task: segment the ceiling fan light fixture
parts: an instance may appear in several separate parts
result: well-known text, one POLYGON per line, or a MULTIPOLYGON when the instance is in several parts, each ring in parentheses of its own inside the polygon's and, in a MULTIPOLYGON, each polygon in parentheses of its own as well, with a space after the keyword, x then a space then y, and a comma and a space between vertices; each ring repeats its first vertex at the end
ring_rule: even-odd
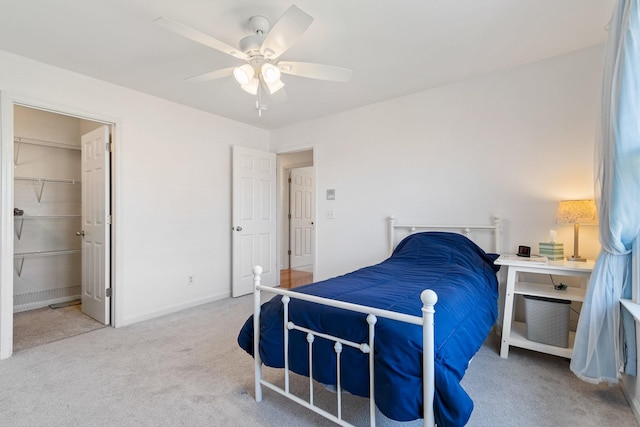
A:
POLYGON ((267 83, 265 80, 265 83, 268 89, 270 95, 271 94, 272 95, 282 88, 284 87, 284 83, 280 80, 278 80, 272 83, 267 83))
POLYGON ((247 92, 253 95, 257 95, 258 91, 259 84, 259 80, 257 78, 253 77, 248 83, 241 85, 241 88, 247 92))
POLYGON ((281 72, 277 67, 272 64, 268 63, 264 63, 261 67, 261 73, 264 80, 266 84, 271 84, 275 83, 280 80, 281 72))
POLYGON ((158 18, 153 22, 183 37, 244 61, 244 65, 212 71, 187 79, 193 81, 205 81, 223 78, 232 74, 243 90, 257 97, 257 107, 259 115, 266 110, 266 105, 261 100, 263 96, 276 94, 271 100, 278 101, 286 100, 286 90, 281 90, 285 85, 281 79, 281 73, 315 79, 344 82, 349 80, 352 70, 320 64, 284 61, 277 59, 297 41, 308 28, 313 20, 311 16, 292 4, 277 20, 272 27, 266 17, 257 15, 250 18, 249 25, 252 33, 239 40, 239 49, 190 27, 163 17, 158 18))
POLYGON ((265 58, 271 58, 276 55, 274 54, 276 53, 273 49, 267 48, 265 48, 262 52, 265 58))
POLYGON ((251 81, 255 74, 255 70, 253 68, 250 64, 246 64, 241 66, 234 69, 233 72, 234 77, 239 84, 243 85, 247 85, 251 81))

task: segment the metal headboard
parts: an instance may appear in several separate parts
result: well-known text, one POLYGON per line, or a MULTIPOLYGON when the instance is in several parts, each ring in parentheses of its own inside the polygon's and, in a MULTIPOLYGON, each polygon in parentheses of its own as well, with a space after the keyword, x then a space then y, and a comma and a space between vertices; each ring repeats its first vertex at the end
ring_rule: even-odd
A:
POLYGON ((492 218, 493 225, 404 225, 396 224, 396 219, 393 215, 388 218, 389 228, 388 240, 389 252, 390 255, 395 247, 395 238, 397 230, 408 230, 410 234, 419 231, 437 230, 450 231, 454 231, 464 235, 469 238, 471 234, 472 230, 493 230, 494 249, 495 253, 501 253, 501 217, 495 214, 492 218))

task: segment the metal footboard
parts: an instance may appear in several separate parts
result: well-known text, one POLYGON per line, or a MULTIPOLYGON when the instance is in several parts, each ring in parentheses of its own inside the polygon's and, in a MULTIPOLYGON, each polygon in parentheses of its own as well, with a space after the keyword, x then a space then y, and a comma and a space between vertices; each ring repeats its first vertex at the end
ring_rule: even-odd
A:
POLYGON ((341 353, 344 345, 356 348, 368 355, 369 365, 369 384, 370 396, 369 401, 370 425, 375 427, 374 353, 375 327, 378 317, 391 319, 421 326, 423 330, 423 412, 424 426, 435 427, 433 411, 434 389, 434 307, 437 301, 437 294, 431 290, 422 291, 421 298, 423 304, 422 317, 408 315, 395 312, 298 293, 278 288, 264 287, 260 285, 262 269, 259 265, 253 268, 254 278, 254 350, 255 372, 255 401, 262 401, 262 387, 264 386, 274 391, 340 425, 353 426, 342 418, 341 383, 341 353), (367 343, 358 343, 308 329, 295 324, 289 320, 289 303, 292 298, 326 305, 366 314, 369 331, 367 343), (284 373, 285 377, 284 389, 262 378, 262 361, 259 353, 261 292, 282 295, 284 334, 284 373), (313 344, 317 336, 334 343, 337 370, 336 375, 337 415, 320 408, 314 404, 313 383, 313 344), (309 350, 309 400, 304 400, 289 391, 289 333, 292 329, 306 333, 309 350))

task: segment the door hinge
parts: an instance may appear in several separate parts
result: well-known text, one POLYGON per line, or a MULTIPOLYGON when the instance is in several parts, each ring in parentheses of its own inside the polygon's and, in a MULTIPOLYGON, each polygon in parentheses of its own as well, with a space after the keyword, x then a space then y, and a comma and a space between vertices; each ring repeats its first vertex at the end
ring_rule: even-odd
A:
POLYGON ((288 217, 289 220, 290 218, 291 220, 292 216, 289 212, 288 217))
POLYGON ((111 225, 112 221, 112 217, 111 215, 107 215, 106 219, 106 223, 107 225, 111 225))
POLYGON ((106 297, 110 298, 112 295, 112 288, 107 288, 105 294, 106 297))
POLYGON ((112 151, 110 150, 111 148, 111 144, 110 142, 106 142, 105 145, 105 150, 108 152, 112 151))
POLYGON ((290 182, 291 184, 292 180, 289 176, 288 181, 289 184, 290 182))
POLYGON ((292 253, 292 251, 290 250, 288 250, 288 255, 291 255, 292 253))

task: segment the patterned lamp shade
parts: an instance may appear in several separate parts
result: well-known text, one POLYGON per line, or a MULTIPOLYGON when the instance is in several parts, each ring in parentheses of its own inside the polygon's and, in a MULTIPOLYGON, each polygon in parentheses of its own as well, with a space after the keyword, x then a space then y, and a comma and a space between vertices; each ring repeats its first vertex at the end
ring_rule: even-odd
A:
POLYGON ((597 216, 597 208, 594 200, 563 200, 565 201, 560 201, 556 216, 556 224, 597 224, 598 219, 597 216))
POLYGON ((586 259, 579 256, 578 252, 579 238, 579 224, 597 224, 597 209, 594 200, 567 200, 560 201, 556 216, 556 224, 574 224, 574 255, 567 258, 570 261, 586 261, 586 259))

